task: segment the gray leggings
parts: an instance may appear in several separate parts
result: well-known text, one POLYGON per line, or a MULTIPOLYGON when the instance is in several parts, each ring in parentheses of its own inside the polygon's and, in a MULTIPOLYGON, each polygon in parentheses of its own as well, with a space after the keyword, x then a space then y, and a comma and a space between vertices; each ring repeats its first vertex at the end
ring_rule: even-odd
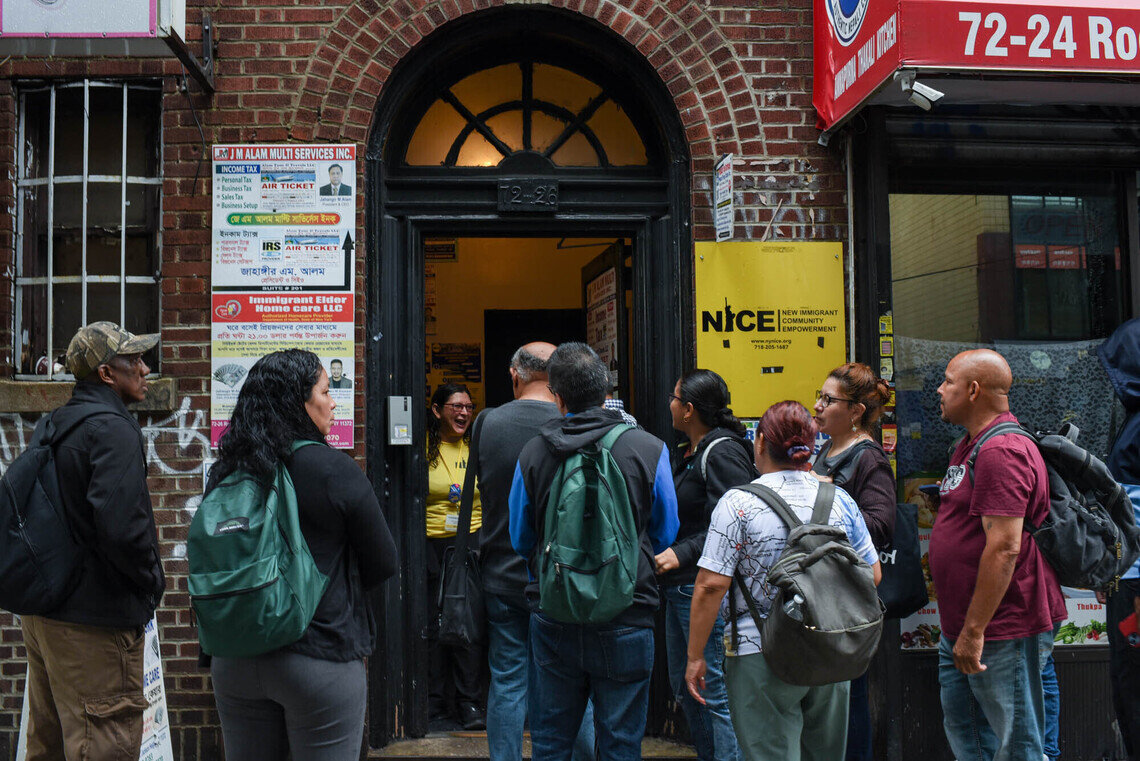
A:
POLYGON ((360 757, 367 695, 365 667, 362 659, 345 663, 322 660, 298 654, 280 651, 252 658, 213 658, 211 669, 216 702, 223 734, 226 758, 244 761, 281 761, 290 750, 295 761, 354 761, 360 757))

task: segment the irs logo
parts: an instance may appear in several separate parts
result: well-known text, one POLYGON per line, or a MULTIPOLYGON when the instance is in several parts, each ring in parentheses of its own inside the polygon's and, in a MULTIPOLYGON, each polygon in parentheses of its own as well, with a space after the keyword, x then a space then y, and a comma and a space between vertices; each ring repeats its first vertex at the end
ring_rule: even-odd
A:
POLYGON ((826 0, 826 7, 829 20, 838 40, 843 46, 847 46, 854 41, 860 30, 869 6, 869 0, 826 0))

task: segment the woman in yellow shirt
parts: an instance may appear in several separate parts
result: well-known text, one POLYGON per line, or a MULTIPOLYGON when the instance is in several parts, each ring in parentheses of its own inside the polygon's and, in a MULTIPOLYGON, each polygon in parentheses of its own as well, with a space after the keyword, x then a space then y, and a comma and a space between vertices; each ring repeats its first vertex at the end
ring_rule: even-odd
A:
MULTIPOLYGON (((485 714, 482 699, 482 682, 485 654, 482 647, 457 648, 442 645, 437 641, 438 621, 437 595, 444 552, 453 545, 458 525, 459 509, 469 454, 470 427, 474 419, 474 406, 467 388, 459 383, 440 385, 432 396, 427 429, 428 495, 425 513, 428 551, 429 637, 431 655, 430 714, 432 719, 454 716, 465 730, 485 729, 485 714)), ((481 502, 476 489, 470 530, 474 534, 481 526, 481 502)))

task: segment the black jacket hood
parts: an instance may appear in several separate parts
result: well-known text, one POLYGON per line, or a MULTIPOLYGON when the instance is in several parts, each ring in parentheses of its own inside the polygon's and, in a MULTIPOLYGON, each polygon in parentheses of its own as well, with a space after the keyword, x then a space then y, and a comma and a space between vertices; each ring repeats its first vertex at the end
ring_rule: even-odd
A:
POLYGON ((560 460, 565 459, 578 450, 599 441, 613 426, 625 422, 618 411, 599 407, 550 421, 542 426, 540 434, 550 451, 560 460))

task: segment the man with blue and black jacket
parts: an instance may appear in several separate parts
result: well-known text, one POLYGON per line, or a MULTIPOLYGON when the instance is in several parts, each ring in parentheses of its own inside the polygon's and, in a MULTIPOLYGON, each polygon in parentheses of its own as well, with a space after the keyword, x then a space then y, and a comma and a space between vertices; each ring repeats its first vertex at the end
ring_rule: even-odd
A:
POLYGON ((566 342, 551 355, 547 369, 550 386, 563 416, 544 425, 539 436, 531 440, 519 455, 509 500, 511 541, 515 549, 528 560, 531 581, 526 592, 532 608, 531 635, 534 680, 530 686, 531 712, 530 722, 534 757, 552 761, 569 760, 588 697, 594 701, 599 761, 635 761, 641 758, 641 742, 645 727, 654 650, 654 620, 659 601, 654 558, 674 541, 678 528, 677 505, 667 448, 662 441, 642 430, 626 430, 609 450, 625 480, 639 541, 638 565, 632 603, 605 624, 572 624, 554 620, 540 612, 538 596, 536 542, 542 531, 552 484, 561 463, 581 449, 597 444, 614 426, 624 424, 619 412, 601 407, 610 386, 609 370, 588 345, 566 342))

